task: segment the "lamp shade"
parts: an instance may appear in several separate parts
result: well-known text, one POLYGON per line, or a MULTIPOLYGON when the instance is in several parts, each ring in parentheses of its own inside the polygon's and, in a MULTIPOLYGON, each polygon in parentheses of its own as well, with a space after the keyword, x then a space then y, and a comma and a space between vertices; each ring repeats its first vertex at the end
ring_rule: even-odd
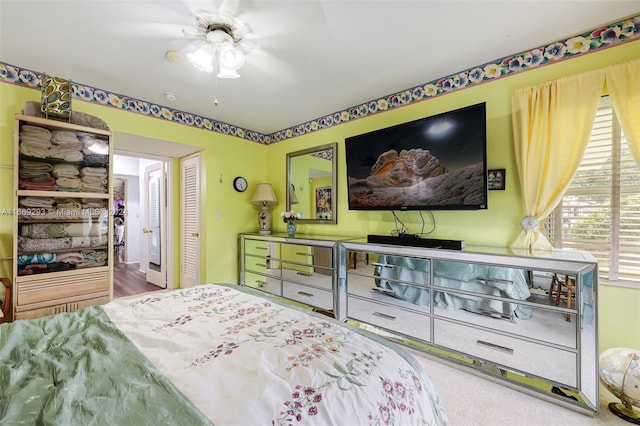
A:
POLYGON ((261 205, 265 206, 270 205, 274 205, 277 203, 277 199, 270 183, 259 183, 256 187, 252 200, 253 205, 261 205))

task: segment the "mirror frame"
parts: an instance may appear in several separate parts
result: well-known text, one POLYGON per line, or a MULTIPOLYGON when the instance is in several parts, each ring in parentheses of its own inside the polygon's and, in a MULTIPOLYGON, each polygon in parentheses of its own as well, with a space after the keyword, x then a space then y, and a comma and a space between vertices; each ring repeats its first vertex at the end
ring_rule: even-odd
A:
POLYGON ((331 161, 332 163, 332 178, 331 182, 332 198, 332 219, 299 219, 298 222, 304 223, 327 224, 337 224, 338 199, 337 176, 337 152, 338 146, 337 141, 333 143, 327 144, 289 153, 286 154, 287 165, 286 174, 286 211, 291 210, 290 197, 290 188, 292 184, 291 179, 291 167, 292 159, 295 157, 301 156, 323 151, 332 150, 332 155, 331 161))

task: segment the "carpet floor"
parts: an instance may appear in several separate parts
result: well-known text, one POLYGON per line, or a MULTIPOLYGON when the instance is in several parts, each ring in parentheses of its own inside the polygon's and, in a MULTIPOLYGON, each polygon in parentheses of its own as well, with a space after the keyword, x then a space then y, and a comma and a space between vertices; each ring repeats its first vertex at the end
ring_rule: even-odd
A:
POLYGON ((628 425, 632 424, 619 418, 609 411, 608 402, 620 401, 600 384, 599 411, 595 417, 583 414, 500 384, 460 369, 452 367, 436 360, 424 356, 416 351, 410 350, 426 371, 441 398, 452 426, 514 426, 555 426, 628 425))

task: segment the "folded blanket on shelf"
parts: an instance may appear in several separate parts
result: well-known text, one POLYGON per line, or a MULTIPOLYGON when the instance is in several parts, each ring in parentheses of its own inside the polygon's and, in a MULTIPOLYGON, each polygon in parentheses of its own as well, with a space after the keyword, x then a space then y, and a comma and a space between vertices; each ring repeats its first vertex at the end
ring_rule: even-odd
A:
POLYGON ((85 176, 101 177, 106 178, 108 175, 108 170, 104 167, 83 167, 80 171, 80 175, 84 177, 85 176))
POLYGON ((65 161, 74 162, 81 162, 84 158, 82 154, 79 150, 69 149, 54 146, 49 149, 49 157, 56 159, 61 159, 65 161))
POLYGON ((74 248, 80 248, 99 247, 107 245, 108 241, 108 236, 90 237, 73 237, 51 238, 29 238, 20 236, 18 239, 18 251, 25 252, 48 252, 61 249, 74 248))
POLYGON ((25 197, 19 199, 19 205, 25 207, 33 207, 48 208, 52 208, 56 200, 52 197, 25 197))
POLYGON ((30 157, 36 158, 40 158, 44 159, 49 157, 49 148, 44 148, 42 145, 27 141, 23 142, 20 142, 19 147, 19 152, 24 155, 30 157))
POLYGON ((26 124, 23 124, 20 130, 20 135, 27 135, 32 136, 49 139, 51 138, 51 131, 45 128, 38 126, 26 124))
POLYGON ((52 191, 56 190, 55 189, 55 179, 52 177, 48 178, 36 179, 19 179, 19 188, 29 190, 52 191))
POLYGON ((83 263, 84 259, 83 255, 79 252, 70 252, 66 253, 62 253, 57 255, 57 261, 76 265, 82 263, 83 263))
POLYGON ((50 173, 53 169, 53 165, 47 162, 39 161, 24 160, 20 162, 19 176, 24 178, 49 177, 52 175, 50 173))
POLYGON ((64 190, 79 190, 81 181, 79 178, 70 178, 63 177, 56 179, 56 187, 61 188, 67 188, 64 190))
POLYGON ((42 264, 51 263, 56 261, 56 253, 36 253, 34 254, 24 254, 18 256, 18 265, 25 265, 35 263, 42 264))
POLYGON ((99 165, 103 165, 107 164, 109 159, 108 155, 92 154, 88 154, 84 152, 83 151, 84 159, 84 163, 86 164, 99 165))
POLYGON ((30 224, 21 224, 20 235, 24 237, 35 238, 49 238, 72 237, 95 237, 108 235, 108 225, 99 223, 34 223, 30 224))
POLYGON ((82 181, 80 185, 80 191, 82 192, 99 193, 106 193, 107 191, 106 184, 94 183, 90 182, 86 182, 82 181))
POLYGON ((25 252, 37 252, 41 251, 45 252, 59 250, 57 249, 72 248, 72 242, 71 238, 49 238, 37 239, 18 236, 18 251, 25 252))
POLYGON ((100 266, 106 264, 107 258, 107 252, 100 250, 82 250, 81 253, 85 261, 77 265, 78 268, 100 266))
POLYGON ((79 199, 69 198, 58 198, 55 203, 56 204, 56 208, 60 209, 73 210, 81 210, 82 208, 82 204, 79 199))
POLYGON ((79 168, 77 165, 65 163, 58 163, 53 166, 52 172, 54 176, 59 177, 73 178, 78 177, 80 173, 79 168))
POLYGON ((107 179, 106 177, 90 175, 86 175, 81 177, 81 181, 85 183, 106 186, 107 184, 107 179))
POLYGON ((80 150, 83 146, 80 142, 75 132, 60 130, 53 130, 51 133, 51 141, 53 144, 60 145, 76 144, 80 144, 80 150))

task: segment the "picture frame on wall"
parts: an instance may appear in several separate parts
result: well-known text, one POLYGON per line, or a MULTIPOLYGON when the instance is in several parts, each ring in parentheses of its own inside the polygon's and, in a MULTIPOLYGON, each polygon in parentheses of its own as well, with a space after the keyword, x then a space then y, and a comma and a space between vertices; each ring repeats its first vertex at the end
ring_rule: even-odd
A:
POLYGON ((487 184, 488 190, 505 190, 506 173, 506 169, 492 169, 487 171, 487 184))
POLYGON ((315 191, 315 219, 330 219, 332 216, 332 187, 318 187, 315 191))

